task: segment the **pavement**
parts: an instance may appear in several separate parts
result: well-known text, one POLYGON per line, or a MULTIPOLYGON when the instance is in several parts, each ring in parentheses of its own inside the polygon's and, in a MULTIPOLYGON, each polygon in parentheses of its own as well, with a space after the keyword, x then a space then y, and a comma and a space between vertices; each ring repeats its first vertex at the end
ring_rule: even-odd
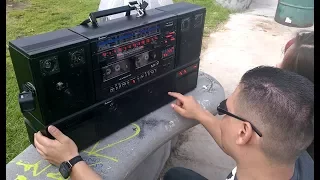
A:
MULTIPOLYGON (((303 29, 297 28, 287 27, 277 23, 273 19, 275 15, 278 0, 254 0, 248 10, 242 13, 232 14, 228 22, 219 28, 219 30, 210 35, 207 48, 201 55, 200 69, 216 78, 224 88, 226 97, 230 95, 236 87, 242 75, 248 70, 260 65, 269 65, 274 66, 282 60, 284 47, 287 41, 294 37, 297 32, 303 29)), ((172 167, 183 167, 191 169, 211 180, 224 179, 231 171, 235 166, 235 162, 221 150, 209 134, 202 125, 198 125, 179 135, 177 144, 170 156, 163 171, 163 173, 172 167)), ((314 29, 312 27, 307 29, 314 29)))

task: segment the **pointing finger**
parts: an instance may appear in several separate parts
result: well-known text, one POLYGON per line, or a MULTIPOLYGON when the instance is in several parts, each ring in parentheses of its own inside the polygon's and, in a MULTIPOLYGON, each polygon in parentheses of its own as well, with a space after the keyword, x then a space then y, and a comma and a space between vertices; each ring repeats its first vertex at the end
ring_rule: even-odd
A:
POLYGON ((179 93, 173 92, 168 92, 168 96, 169 95, 175 98, 176 98, 182 102, 183 104, 185 97, 185 96, 179 93))

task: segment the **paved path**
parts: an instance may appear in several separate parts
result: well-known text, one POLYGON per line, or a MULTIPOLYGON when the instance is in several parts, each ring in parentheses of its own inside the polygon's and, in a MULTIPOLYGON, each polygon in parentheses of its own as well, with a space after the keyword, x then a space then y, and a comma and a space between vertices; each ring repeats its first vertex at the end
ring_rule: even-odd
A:
MULTIPOLYGON (((251 5, 248 11, 241 13, 231 15, 229 20, 219 31, 214 33, 210 36, 208 48, 202 54, 202 60, 200 66, 201 70, 213 76, 221 83, 225 90, 226 96, 228 96, 232 93, 241 77, 246 71, 259 65, 276 65, 283 57, 283 50, 286 43, 300 29, 287 27, 277 23, 273 20, 276 10, 277 0, 268 0, 264 1, 258 0, 254 0, 251 5)), ((205 130, 202 125, 199 125, 180 135, 177 148, 171 155, 167 163, 164 171, 173 166, 180 166, 192 169, 198 172, 211 180, 225 179, 235 165, 234 161, 222 152, 211 137, 205 130)))

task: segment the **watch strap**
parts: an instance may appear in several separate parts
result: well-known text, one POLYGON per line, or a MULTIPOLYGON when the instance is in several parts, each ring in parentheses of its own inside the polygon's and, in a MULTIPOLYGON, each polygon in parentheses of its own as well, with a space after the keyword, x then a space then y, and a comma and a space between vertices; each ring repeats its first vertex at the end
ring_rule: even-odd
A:
POLYGON ((79 156, 77 156, 68 161, 72 168, 76 163, 77 163, 84 160, 82 158, 79 154, 79 156))

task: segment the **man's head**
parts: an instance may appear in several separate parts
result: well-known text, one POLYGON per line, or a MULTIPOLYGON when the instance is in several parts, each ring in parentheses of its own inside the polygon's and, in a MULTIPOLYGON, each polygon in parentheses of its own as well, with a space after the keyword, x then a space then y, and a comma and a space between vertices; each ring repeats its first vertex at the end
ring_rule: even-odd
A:
POLYGON ((311 143, 313 139, 314 94, 314 84, 307 79, 295 73, 280 69, 271 67, 265 67, 261 66, 248 71, 243 76, 238 86, 234 92, 226 102, 226 107, 227 111, 243 119, 242 121, 229 115, 223 117, 221 125, 221 139, 224 151, 234 158, 236 161, 242 158, 250 158, 251 155, 256 154, 262 155, 271 161, 282 164, 286 164, 293 163, 302 151, 304 151, 311 143), (261 132, 261 138, 256 132, 261 132))

